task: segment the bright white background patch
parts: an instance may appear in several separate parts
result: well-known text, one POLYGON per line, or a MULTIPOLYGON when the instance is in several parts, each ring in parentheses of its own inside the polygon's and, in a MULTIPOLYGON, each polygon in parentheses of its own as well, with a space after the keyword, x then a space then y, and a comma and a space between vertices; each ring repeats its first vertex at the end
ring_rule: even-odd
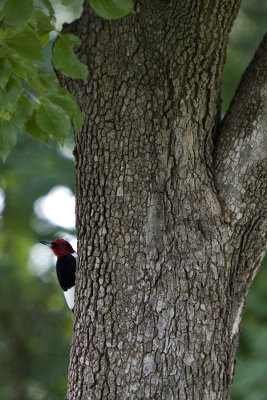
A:
POLYGON ((38 276, 41 276, 45 274, 51 267, 55 261, 55 257, 53 253, 50 248, 41 244, 38 243, 32 247, 30 251, 29 266, 32 272, 38 276))
POLYGON ((75 199, 74 195, 70 189, 64 186, 56 186, 45 196, 42 197, 35 201, 34 206, 34 210, 36 214, 39 218, 46 219, 51 223, 62 227, 68 229, 75 229, 75 199))
POLYGON ((0 214, 1 214, 4 208, 5 204, 5 195, 3 190, 1 188, 0 190, 0 214))

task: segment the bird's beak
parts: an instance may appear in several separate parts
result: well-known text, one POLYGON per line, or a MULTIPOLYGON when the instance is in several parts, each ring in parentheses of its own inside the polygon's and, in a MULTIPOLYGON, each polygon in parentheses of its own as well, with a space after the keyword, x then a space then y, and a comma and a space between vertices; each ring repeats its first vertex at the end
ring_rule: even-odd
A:
POLYGON ((51 248, 52 247, 52 243, 47 241, 39 241, 39 243, 40 243, 47 246, 51 248))

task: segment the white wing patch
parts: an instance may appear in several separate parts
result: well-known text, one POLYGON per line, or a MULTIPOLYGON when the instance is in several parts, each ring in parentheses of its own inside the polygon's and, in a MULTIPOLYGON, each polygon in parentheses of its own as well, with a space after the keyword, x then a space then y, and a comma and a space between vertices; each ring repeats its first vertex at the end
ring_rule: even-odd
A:
POLYGON ((68 307, 72 310, 73 310, 74 306, 75 294, 75 286, 72 287, 66 291, 63 291, 68 307))

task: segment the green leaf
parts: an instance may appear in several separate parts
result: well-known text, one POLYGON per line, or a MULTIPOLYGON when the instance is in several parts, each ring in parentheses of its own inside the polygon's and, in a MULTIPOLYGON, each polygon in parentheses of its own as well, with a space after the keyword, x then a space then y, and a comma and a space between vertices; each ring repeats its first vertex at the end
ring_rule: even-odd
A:
POLYGON ((7 110, 11 110, 14 106, 20 95, 22 91, 22 86, 20 81, 16 78, 12 76, 11 76, 6 86, 5 90, 1 89, 0 90, 0 107, 7 110))
POLYGON ((8 60, 10 63, 13 74, 22 79, 27 79, 28 76, 33 75, 33 73, 34 67, 33 62, 29 62, 29 60, 24 59, 20 56, 17 54, 9 52, 11 53, 8 56, 8 60))
POLYGON ((79 131, 80 130, 82 125, 83 119, 82 113, 77 104, 76 101, 75 97, 69 93, 65 91, 62 91, 62 94, 50 95, 46 97, 53 103, 57 105, 66 111, 66 113, 70 116, 74 126, 75 131, 79 131))
POLYGON ((16 110, 14 114, 12 116, 12 121, 15 126, 20 128, 22 130, 24 126, 24 125, 30 118, 33 112, 33 107, 30 101, 23 95, 19 98, 19 99, 16 106, 16 110))
POLYGON ((9 121, 11 118, 11 116, 9 112, 5 110, 1 109, 0 110, 0 119, 3 119, 9 121))
POLYGON ((50 37, 49 34, 45 34, 47 35, 42 35, 40 38, 40 42, 42 46, 42 47, 46 46, 49 42, 50 37))
POLYGON ((6 31, 2 29, 0 29, 0 41, 4 40, 3 39, 6 35, 6 31))
POLYGON ((47 132, 43 131, 37 123, 36 120, 36 111, 34 111, 34 112, 31 119, 26 122, 24 129, 24 131, 35 139, 43 143, 47 143, 50 141, 51 137, 47 132))
POLYGON ((44 88, 45 87, 46 94, 50 94, 50 93, 54 94, 58 93, 61 89, 57 78, 55 74, 49 73, 44 73, 40 74, 40 81, 44 88))
POLYGON ((106 19, 114 19, 121 18, 131 13, 134 13, 133 5, 132 0, 89 0, 90 3, 95 12, 100 16, 106 19))
POLYGON ((53 53, 53 63, 56 69, 60 70, 63 74, 72 78, 82 79, 86 79, 88 75, 88 69, 86 65, 81 63, 73 51, 74 46, 80 43, 81 40, 76 36, 71 34, 64 34, 57 40, 54 46, 53 53))
POLYGON ((55 30, 54 24, 53 26, 51 23, 51 18, 38 9, 34 9, 30 22, 35 26, 37 30, 39 35, 42 36, 49 34, 51 31, 55 30))
POLYGON ((24 59, 27 58, 31 60, 42 60, 43 56, 42 51, 42 47, 39 38, 35 36, 34 32, 26 31, 22 31, 7 35, 2 41, 9 47, 10 51, 15 53, 24 59))
POLYGON ((0 58, 0 72, 1 70, 0 77, 0 87, 4 90, 9 79, 11 71, 11 66, 8 60, 3 58, 0 58))
POLYGON ((42 104, 39 108, 36 115, 36 119, 37 123, 41 129, 58 140, 60 144, 63 144, 64 140, 68 133, 70 128, 70 121, 68 117, 64 111, 58 106, 48 102, 42 104))
POLYGON ((14 125, 10 122, 5 120, 0 120, 0 156, 1 154, 3 160, 5 161, 12 148, 15 146, 16 142, 16 133, 14 125))
POLYGON ((9 25, 14 26, 22 25, 26 23, 30 17, 31 14, 33 9, 33 0, 7 0, 5 4, 3 12, 4 18, 4 22, 9 25))

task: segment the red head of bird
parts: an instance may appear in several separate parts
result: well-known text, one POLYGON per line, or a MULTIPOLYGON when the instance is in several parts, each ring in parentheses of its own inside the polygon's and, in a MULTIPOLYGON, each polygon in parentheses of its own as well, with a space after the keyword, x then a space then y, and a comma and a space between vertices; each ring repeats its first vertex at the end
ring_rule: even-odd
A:
POLYGON ((57 239, 50 242, 45 241, 41 241, 39 242, 45 245, 46 245, 51 248, 54 253, 58 258, 64 256, 75 253, 75 251, 72 247, 69 242, 63 239, 57 239))

